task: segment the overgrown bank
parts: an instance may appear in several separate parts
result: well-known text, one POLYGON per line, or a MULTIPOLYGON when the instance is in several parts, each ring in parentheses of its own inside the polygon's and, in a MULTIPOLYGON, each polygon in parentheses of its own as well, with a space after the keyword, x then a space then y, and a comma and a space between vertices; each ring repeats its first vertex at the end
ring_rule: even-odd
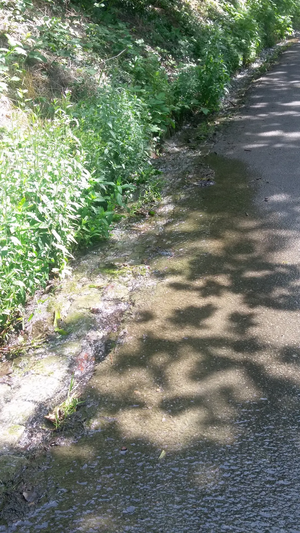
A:
POLYGON ((72 3, 63 1, 2 0, 1 63, 2 116, 0 194, 1 201, 0 224, 1 255, 0 272, 0 327, 5 334, 9 331, 11 320, 22 316, 22 308, 28 295, 45 283, 51 273, 62 272, 74 247, 85 245, 108 235, 110 224, 120 216, 120 211, 139 186, 150 189, 154 174, 150 161, 150 153, 157 142, 188 114, 209 114, 217 109, 234 72, 252 60, 261 50, 290 34, 300 14, 300 2, 291 0, 260 0, 244 2, 191 2, 160 0, 152 4, 141 0, 91 2, 87 0, 72 3))

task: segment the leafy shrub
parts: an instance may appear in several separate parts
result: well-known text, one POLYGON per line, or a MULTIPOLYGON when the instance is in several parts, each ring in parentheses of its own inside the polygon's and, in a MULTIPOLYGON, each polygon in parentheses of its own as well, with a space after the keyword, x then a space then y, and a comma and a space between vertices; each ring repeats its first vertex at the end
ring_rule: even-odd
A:
POLYGON ((287 34, 291 32, 291 18, 285 11, 285 2, 278 2, 278 5, 271 0, 254 0, 251 4, 250 13, 254 20, 256 20, 258 25, 261 47, 266 46, 272 46, 280 39, 284 38, 287 34))
POLYGON ((130 75, 133 85, 131 92, 138 94, 146 106, 148 114, 148 119, 151 124, 151 132, 157 134, 162 135, 168 131, 168 129, 174 127, 174 122, 172 114, 174 108, 172 100, 171 87, 166 70, 162 65, 158 54, 151 53, 146 56, 140 55, 133 56, 126 66, 126 70, 130 75))
POLYGON ((0 327, 4 325, 13 313, 20 312, 28 294, 32 294, 37 287, 45 284, 51 271, 60 269, 66 265, 72 249, 80 243, 89 243, 96 238, 108 236, 108 229, 113 219, 116 205, 122 206, 126 194, 151 168, 148 163, 148 153, 150 133, 145 105, 129 91, 105 87, 92 102, 82 102, 73 107, 66 98, 64 106, 68 112, 61 108, 56 109, 54 120, 42 122, 33 116, 29 127, 6 133, 0 143, 0 203, 1 207, 0 220, 0 327))
POLYGON ((228 58, 231 72, 233 72, 241 65, 245 65, 255 58, 261 46, 261 42, 259 28, 257 21, 249 9, 245 6, 238 9, 232 4, 227 3, 223 5, 226 15, 223 24, 224 30, 226 31, 227 51, 225 54, 228 58))
POLYGON ((88 187, 89 174, 85 168, 85 155, 78 141, 71 131, 69 119, 62 116, 42 125, 37 121, 24 131, 16 130, 6 134, 0 142, 0 203, 2 207, 0 215, 0 325, 4 325, 12 312, 25 302, 27 294, 33 293, 37 286, 43 285, 48 278, 51 267, 60 266, 66 262, 77 232, 79 223, 78 212, 84 206, 83 193, 88 187))
POLYGON ((80 102, 72 111, 72 115, 78 120, 78 134, 82 146, 86 154, 86 165, 91 175, 90 186, 84 208, 80 211, 81 220, 79 240, 87 243, 96 238, 108 235, 108 228, 113 218, 113 212, 116 205, 123 206, 123 196, 135 186, 150 167, 148 161, 149 157, 150 135, 149 119, 146 106, 139 98, 128 89, 109 87, 101 88, 93 100, 80 102))
POLYGON ((207 43, 203 51, 202 57, 197 64, 183 66, 174 85, 174 94, 176 102, 176 109, 177 113, 181 113, 185 110, 194 109, 194 110, 201 109, 206 115, 209 111, 216 110, 225 91, 229 78, 228 69, 224 61, 219 36, 216 32, 207 43))

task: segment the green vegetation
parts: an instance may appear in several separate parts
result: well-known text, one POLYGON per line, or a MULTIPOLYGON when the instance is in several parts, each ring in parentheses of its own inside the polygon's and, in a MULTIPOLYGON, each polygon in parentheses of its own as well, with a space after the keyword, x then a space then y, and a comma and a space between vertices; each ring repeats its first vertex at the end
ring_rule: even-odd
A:
POLYGON ((263 47, 270 46, 291 33, 300 15, 300 0, 235 0, 230 1, 196 0, 102 0, 0 0, 0 163, 0 328, 3 338, 14 322, 22 317, 22 309, 27 297, 39 287, 45 285, 50 275, 63 272, 74 249, 108 237, 110 224, 118 219, 128 200, 138 190, 144 191, 146 200, 159 194, 158 178, 150 163, 150 151, 186 117, 192 114, 206 115, 217 110, 233 73, 254 59, 263 47))
POLYGON ((58 406, 53 409, 53 411, 48 414, 45 418, 54 425, 55 429, 56 430, 60 429, 67 418, 68 418, 76 412, 78 407, 82 403, 77 396, 74 395, 74 389, 75 383, 74 376, 72 376, 66 400, 58 406))

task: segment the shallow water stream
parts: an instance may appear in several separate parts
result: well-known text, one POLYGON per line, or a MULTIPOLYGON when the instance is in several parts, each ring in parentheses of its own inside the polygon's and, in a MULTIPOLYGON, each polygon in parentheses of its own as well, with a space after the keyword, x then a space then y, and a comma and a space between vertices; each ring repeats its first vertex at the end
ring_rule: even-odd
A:
MULTIPOLYGON (((8 526, 0 526, 0 531, 23 532, 51 531, 60 532, 142 533, 255 532, 300 532, 300 423, 299 236, 298 219, 300 186, 296 181, 282 179, 282 168, 294 166, 294 172, 299 178, 300 154, 297 138, 285 128, 281 118, 284 114, 276 106, 287 106, 290 111, 289 123, 300 115, 294 87, 275 98, 279 77, 294 76, 299 60, 299 45, 284 54, 280 64, 251 91, 248 104, 216 141, 215 152, 205 158, 205 165, 214 171, 212 185, 203 186, 203 158, 191 151, 183 154, 187 170, 174 193, 174 209, 162 232, 149 224, 148 234, 155 239, 155 251, 148 259, 155 282, 136 294, 133 318, 127 321, 126 341, 98 365, 84 395, 85 402, 78 411, 79 436, 77 441, 66 436, 62 446, 53 446, 46 455, 39 456, 26 473, 24 484, 28 494, 27 509, 8 526), (281 154, 276 165, 274 158, 281 142, 281 154)), ((172 178, 171 154, 161 161, 166 176, 172 178)), ((16 502, 12 501, 6 510, 7 520, 16 502)))

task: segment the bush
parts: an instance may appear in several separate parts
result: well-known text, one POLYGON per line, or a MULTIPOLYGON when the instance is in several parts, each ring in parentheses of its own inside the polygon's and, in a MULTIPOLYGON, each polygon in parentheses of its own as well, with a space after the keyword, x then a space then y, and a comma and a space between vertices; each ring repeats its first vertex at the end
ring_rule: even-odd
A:
POLYGON ((251 2, 249 12, 253 19, 256 20, 259 29, 260 45, 261 48, 265 46, 272 46, 287 35, 292 31, 291 17, 287 11, 288 3, 284 1, 280 0, 276 3, 271 0, 255 0, 251 2))
POLYGON ((92 101, 82 101, 71 110, 72 115, 78 120, 78 126, 77 135, 86 154, 86 164, 91 176, 90 181, 90 187, 86 196, 84 208, 80 212, 81 221, 78 239, 87 243, 98 237, 108 236, 108 229, 113 217, 114 207, 123 205, 124 195, 143 179, 143 174, 149 170, 150 125, 146 106, 139 98, 128 89, 109 87, 100 90, 92 101))
POLYGON ((221 98, 224 94, 229 80, 228 68, 224 60, 222 52, 222 33, 216 30, 210 37, 206 43, 202 53, 202 57, 197 64, 183 66, 174 83, 174 95, 176 103, 176 111, 180 114, 188 110, 202 110, 205 114, 218 108, 221 98))
POLYGON ((14 130, 3 138, 0 145, 0 203, 2 207, 0 215, 0 326, 3 326, 13 313, 18 312, 25 301, 27 294, 32 294, 37 287, 45 284, 51 268, 65 264, 76 235, 79 224, 79 211, 83 206, 83 192, 88 189, 89 175, 85 167, 85 155, 78 141, 71 131, 69 119, 63 116, 43 125, 38 121, 32 122, 25 131, 14 130))
POLYGON ((2 207, 0 214, 0 327, 4 326, 9 319, 20 312, 28 294, 32 294, 38 286, 43 286, 51 273, 60 270, 67 264, 70 253, 79 243, 91 243, 94 239, 108 236, 108 229, 113 219, 116 205, 122 205, 127 191, 149 171, 148 154, 150 132, 144 104, 129 91, 107 87, 101 91, 92 102, 83 102, 71 107, 68 100, 63 103, 66 110, 58 108, 52 121, 42 121, 33 115, 31 123, 26 128, 6 133, 0 143, 0 203, 2 207))

